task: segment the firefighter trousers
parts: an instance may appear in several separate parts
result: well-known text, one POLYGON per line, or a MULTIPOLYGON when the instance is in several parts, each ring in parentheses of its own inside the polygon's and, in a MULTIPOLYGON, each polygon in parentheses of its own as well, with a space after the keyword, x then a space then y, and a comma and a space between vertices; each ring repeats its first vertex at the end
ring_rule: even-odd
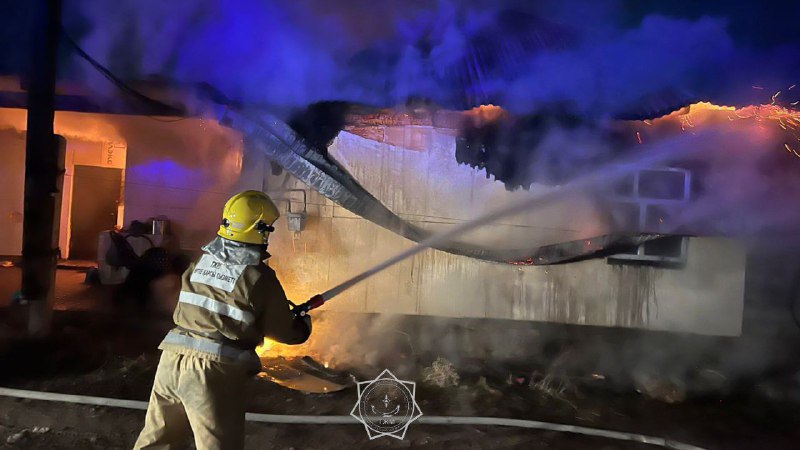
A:
POLYGON ((244 393, 245 384, 248 376, 246 368, 241 365, 218 362, 194 355, 184 355, 166 349, 162 354, 157 370, 145 420, 144 426, 133 449, 172 449, 184 447, 190 430, 194 435, 195 444, 198 450, 241 450, 244 445, 244 426, 245 422, 244 393))

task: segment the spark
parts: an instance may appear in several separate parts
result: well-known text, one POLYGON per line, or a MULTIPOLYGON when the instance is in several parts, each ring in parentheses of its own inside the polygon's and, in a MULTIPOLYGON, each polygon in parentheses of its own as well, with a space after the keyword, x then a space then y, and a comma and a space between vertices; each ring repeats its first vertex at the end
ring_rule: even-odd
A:
POLYGON ((762 86, 752 85, 754 86, 750 86, 754 89, 759 90, 763 90, 764 88, 762 86))
POLYGON ((800 158, 800 153, 798 153, 795 149, 788 145, 788 143, 784 143, 784 145, 787 150, 788 151, 792 153, 799 158, 800 158))
MULTIPOLYGON (((758 129, 766 132, 781 133, 788 133, 793 146, 796 139, 800 143, 800 111, 776 103, 782 91, 777 91, 774 96, 771 104, 754 105, 736 108, 728 106, 722 106, 704 102, 700 102, 689 106, 687 112, 675 112, 651 121, 654 125, 666 121, 678 122, 682 131, 686 131, 687 126, 693 128, 692 133, 702 125, 716 116, 720 118, 725 117, 729 122, 742 121, 748 121, 758 129)), ((800 159, 800 146, 793 147, 785 143, 785 149, 800 159)), ((641 145, 643 141, 640 131, 636 131, 637 140, 641 145)), ((792 103, 793 107, 800 102, 799 100, 792 103)))
POLYGON ((791 90, 797 86, 794 84, 790 86, 787 90, 791 90))

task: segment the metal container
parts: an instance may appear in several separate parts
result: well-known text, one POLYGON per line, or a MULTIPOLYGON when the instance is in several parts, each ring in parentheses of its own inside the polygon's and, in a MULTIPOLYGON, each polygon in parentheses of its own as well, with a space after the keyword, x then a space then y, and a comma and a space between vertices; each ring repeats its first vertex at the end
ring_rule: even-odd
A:
POLYGON ((301 232, 305 229, 306 221, 306 211, 298 213, 296 212, 287 212, 287 222, 289 231, 297 232, 301 232))
POLYGON ((306 191, 301 189, 293 189, 288 192, 301 192, 303 196, 303 208, 302 212, 292 210, 292 202, 291 198, 287 198, 288 202, 287 223, 289 231, 296 232, 300 232, 305 229, 307 214, 307 198, 306 191))

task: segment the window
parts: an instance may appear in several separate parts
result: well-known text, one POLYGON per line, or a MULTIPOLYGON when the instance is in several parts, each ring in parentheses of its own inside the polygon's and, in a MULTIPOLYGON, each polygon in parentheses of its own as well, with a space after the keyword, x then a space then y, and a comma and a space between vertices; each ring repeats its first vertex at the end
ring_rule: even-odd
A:
POLYGON ((624 231, 647 233, 666 233, 674 231, 676 224, 671 220, 690 199, 691 195, 691 174, 688 170, 675 168, 661 168, 641 170, 625 178, 613 188, 611 196, 611 213, 616 225, 624 231))
MULTIPOLYGON (((685 169, 675 168, 652 168, 641 170, 624 178, 613 189, 611 195, 611 213, 617 227, 623 231, 641 233, 675 233, 678 224, 673 220, 691 198, 691 172, 685 169)), ((667 236, 646 242, 627 251, 607 258, 610 263, 646 264, 672 267, 685 265, 688 240, 683 236, 667 236)))

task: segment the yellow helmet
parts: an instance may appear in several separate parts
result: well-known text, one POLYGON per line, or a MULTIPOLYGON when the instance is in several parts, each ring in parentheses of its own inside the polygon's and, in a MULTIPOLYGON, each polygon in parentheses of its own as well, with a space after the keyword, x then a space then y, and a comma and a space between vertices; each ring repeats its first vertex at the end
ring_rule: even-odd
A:
POLYGON ((269 233, 274 231, 273 225, 280 215, 277 207, 266 193, 253 190, 248 190, 236 194, 227 201, 224 208, 222 223, 218 232, 219 236, 234 241, 251 244, 267 244, 269 233))

